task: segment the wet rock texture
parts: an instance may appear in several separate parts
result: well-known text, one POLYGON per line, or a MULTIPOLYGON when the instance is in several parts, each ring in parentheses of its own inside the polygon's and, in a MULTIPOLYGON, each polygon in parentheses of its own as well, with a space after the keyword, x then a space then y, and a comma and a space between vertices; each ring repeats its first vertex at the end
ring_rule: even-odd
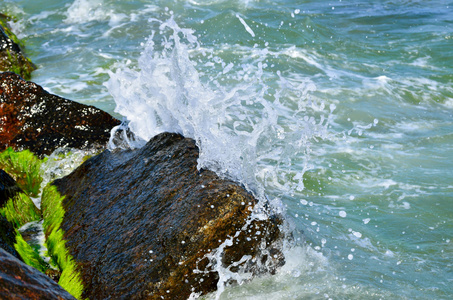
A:
POLYGON ((94 107, 85 105, 50 94, 37 84, 23 80, 20 76, 8 72, 0 74, 0 152, 10 146, 17 150, 28 149, 41 157, 46 154, 50 154, 59 147, 68 147, 80 149, 85 149, 95 147, 105 148, 110 136, 110 130, 121 122, 105 112, 94 107))
POLYGON ((66 212, 61 227, 65 233, 66 246, 81 269, 84 286, 83 298, 102 299, 187 299, 192 292, 204 294, 215 290, 219 277, 208 255, 226 240, 231 240, 232 244, 220 255, 223 267, 229 266, 229 271, 237 271, 238 267, 231 264, 248 256, 255 258, 241 264, 250 272, 274 271, 283 261, 279 248, 281 234, 279 229, 280 219, 275 217, 247 222, 256 201, 247 191, 232 181, 221 179, 211 171, 197 170, 198 149, 193 141, 176 134, 164 133, 153 138, 143 149, 113 152, 107 151, 87 161, 69 175, 53 182, 64 197, 63 206, 66 212), (265 250, 259 257, 260 248, 265 250))
MULTIPOLYGON (((4 216, 0 214, 0 248, 2 248, 11 254, 16 258, 21 259, 14 247, 16 241, 15 236, 16 235, 15 230, 13 226, 4 216)), ((0 208, 6 205, 7 201, 18 193, 22 191, 17 185, 13 178, 8 174, 4 170, 0 169, 0 208)))
POLYGON ((16 181, 6 172, 4 170, 0 169, 0 208, 4 206, 7 203, 8 199, 12 198, 17 194, 24 191, 17 185, 16 181))
MULTIPOLYGON (((18 259, 22 260, 17 252, 14 247, 15 241, 15 231, 13 225, 2 215, 0 215, 0 249, 2 249, 6 251, 18 259)), ((1 278, 0 281, 1 283, 1 278)))
POLYGON ((47 299, 51 300, 56 299, 75 299, 55 282, 51 279, 39 271, 23 263, 4 250, 0 248, 0 299, 47 299))
POLYGON ((5 26, 7 18, 5 15, 0 14, 0 71, 11 71, 20 75, 25 78, 30 78, 30 73, 36 68, 34 64, 26 57, 18 44, 14 40, 13 34, 8 30, 10 29, 5 26))

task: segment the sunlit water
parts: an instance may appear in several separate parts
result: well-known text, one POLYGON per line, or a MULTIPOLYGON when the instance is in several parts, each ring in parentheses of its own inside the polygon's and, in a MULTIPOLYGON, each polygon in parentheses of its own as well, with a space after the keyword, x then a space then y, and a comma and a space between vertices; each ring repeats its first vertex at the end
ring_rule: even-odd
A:
POLYGON ((116 1, 100 0, 50 1, 8 1, 3 1, 6 12, 18 17, 13 27, 26 44, 26 51, 39 68, 33 74, 33 80, 51 92, 76 101, 94 105, 130 122, 131 129, 145 141, 162 131, 176 131, 195 139, 201 150, 199 165, 240 181, 259 198, 269 200, 275 209, 283 211, 297 243, 286 250, 287 264, 274 276, 263 276, 208 297, 224 299, 449 299, 453 296, 453 73, 453 2, 449 1, 260 1, 116 1))

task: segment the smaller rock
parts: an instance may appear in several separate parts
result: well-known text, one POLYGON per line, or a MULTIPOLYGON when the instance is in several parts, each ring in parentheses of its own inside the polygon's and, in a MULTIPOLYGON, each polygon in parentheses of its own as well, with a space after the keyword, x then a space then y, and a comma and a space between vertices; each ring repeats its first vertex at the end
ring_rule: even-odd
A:
POLYGON ((89 149, 96 148, 105 149, 110 137, 110 130, 121 122, 102 110, 53 95, 47 92, 40 86, 32 82, 26 81, 14 73, 7 72, 0 74, 0 152, 11 146, 15 150, 28 149, 40 157, 51 154, 56 149, 62 147, 69 147, 79 149, 89 149))
POLYGON ((4 250, 0 248, 0 299, 61 299, 76 299, 51 279, 39 271, 23 263, 4 250))

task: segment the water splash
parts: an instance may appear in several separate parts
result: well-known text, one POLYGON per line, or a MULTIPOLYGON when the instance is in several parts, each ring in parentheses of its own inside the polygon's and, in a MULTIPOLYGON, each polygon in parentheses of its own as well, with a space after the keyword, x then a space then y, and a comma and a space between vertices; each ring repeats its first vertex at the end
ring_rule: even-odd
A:
POLYGON ((146 141, 155 135, 164 131, 177 132, 194 139, 200 149, 198 167, 211 169, 220 175, 239 181, 261 198, 265 198, 264 185, 271 182, 278 186, 289 177, 297 182, 297 190, 301 191, 303 187, 301 175, 309 168, 307 157, 309 153, 309 146, 312 141, 327 136, 327 128, 335 108, 332 104, 327 112, 324 104, 308 101, 307 93, 317 88, 310 81, 296 82, 292 79, 284 77, 280 71, 275 74, 268 71, 269 66, 266 61, 271 54, 266 48, 255 50, 257 57, 251 62, 227 63, 201 46, 193 30, 179 27, 173 18, 163 22, 153 19, 149 21, 159 23, 159 31, 154 31, 144 46, 144 50, 138 62, 138 70, 127 67, 109 73, 110 79, 106 84, 116 103, 116 111, 128 119, 130 128, 137 136, 146 141), (205 72, 198 71, 196 58, 203 60, 204 66, 222 66, 216 72, 211 69, 205 72), (295 165, 300 169, 295 173, 282 172, 283 167, 290 167, 295 165), (301 168, 291 162, 293 156, 304 161, 301 168), (318 116, 307 116, 310 110, 318 112, 318 116), (273 80, 278 81, 278 86, 274 87, 269 84, 273 80), (292 107, 295 103, 299 107, 294 111, 292 107), (229 83, 221 84, 222 80, 229 83))

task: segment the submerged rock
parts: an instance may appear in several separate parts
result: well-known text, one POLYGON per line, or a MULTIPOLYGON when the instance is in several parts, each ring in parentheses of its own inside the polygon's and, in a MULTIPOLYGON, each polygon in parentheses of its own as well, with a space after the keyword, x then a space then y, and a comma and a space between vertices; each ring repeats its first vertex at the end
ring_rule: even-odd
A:
POLYGON ((13 72, 18 74, 24 78, 29 79, 32 71, 36 69, 36 67, 23 53, 16 36, 10 31, 6 23, 8 17, 0 13, 0 72, 9 71, 13 72))
POLYGON ((39 156, 51 154, 56 149, 60 147, 68 147, 80 149, 86 149, 97 147, 104 149, 110 137, 110 130, 121 123, 107 113, 92 106, 85 105, 50 94, 37 84, 24 80, 15 74, 9 72, 0 74, 0 151, 10 147, 16 150, 28 149, 39 156))
MULTIPOLYGON (((57 206, 55 202, 61 201, 61 209, 65 211, 61 223, 65 245, 76 266, 70 267, 80 271, 83 287, 82 298, 99 299, 187 299, 192 293, 205 294, 216 289, 219 278, 218 270, 225 269, 223 275, 241 270, 249 275, 264 272, 272 272, 284 262, 280 251, 281 235, 280 228, 281 220, 276 217, 255 219, 250 217, 257 202, 254 197, 243 188, 232 181, 219 178, 215 173, 205 170, 197 170, 198 149, 194 141, 177 134, 164 133, 155 137, 139 150, 106 151, 88 160, 69 175, 53 182, 62 197, 46 195, 52 192, 45 191, 42 207, 44 216, 50 216, 57 206)), ((46 234, 59 231, 48 225, 46 234)))
POLYGON ((0 247, 0 299, 54 299, 76 299, 67 292, 51 279, 39 271, 25 264, 2 249, 0 247))

